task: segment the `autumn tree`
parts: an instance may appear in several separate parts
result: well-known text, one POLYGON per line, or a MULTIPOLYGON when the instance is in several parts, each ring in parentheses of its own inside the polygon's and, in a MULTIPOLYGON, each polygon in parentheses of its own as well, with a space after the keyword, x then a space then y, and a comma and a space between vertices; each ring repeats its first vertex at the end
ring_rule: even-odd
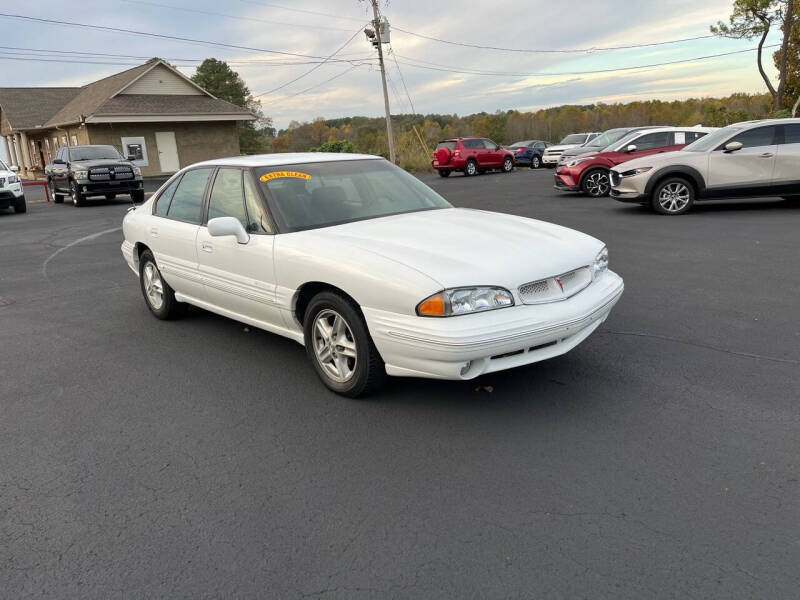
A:
POLYGON ((732 13, 727 24, 721 21, 711 27, 711 32, 724 38, 747 39, 759 38, 757 53, 757 63, 759 72, 773 99, 773 110, 777 112, 783 108, 784 95, 786 91, 789 60, 790 33, 795 22, 795 1, 800 2, 800 0, 734 0, 732 13), (773 84, 763 67, 763 46, 771 30, 776 26, 780 27, 783 33, 781 46, 776 63, 779 78, 777 89, 773 84))
MULTIPOLYGON (((792 116, 796 116, 800 105, 800 16, 796 16, 790 32, 788 38, 787 50, 785 54, 787 58, 786 77, 786 86, 783 101, 785 106, 792 106, 792 116)), ((774 52, 773 58, 776 68, 780 68, 780 63, 783 57, 781 50, 774 52)))
POLYGON ((249 89, 237 72, 233 71, 226 62, 211 58, 204 60, 192 77, 193 81, 216 97, 241 107, 246 108, 257 117, 255 121, 238 121, 237 126, 239 130, 240 152, 244 154, 254 154, 267 151, 270 147, 271 138, 275 135, 271 119, 265 116, 262 110, 260 102, 252 96, 249 89))

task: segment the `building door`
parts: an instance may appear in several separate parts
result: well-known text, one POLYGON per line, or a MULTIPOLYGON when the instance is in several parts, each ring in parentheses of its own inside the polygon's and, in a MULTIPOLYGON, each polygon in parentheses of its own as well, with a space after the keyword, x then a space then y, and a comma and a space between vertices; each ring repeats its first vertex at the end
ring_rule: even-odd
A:
POLYGON ((160 166, 162 172, 167 173, 172 173, 179 170, 179 163, 177 147, 174 132, 170 131, 168 132, 156 132, 155 134, 160 166))

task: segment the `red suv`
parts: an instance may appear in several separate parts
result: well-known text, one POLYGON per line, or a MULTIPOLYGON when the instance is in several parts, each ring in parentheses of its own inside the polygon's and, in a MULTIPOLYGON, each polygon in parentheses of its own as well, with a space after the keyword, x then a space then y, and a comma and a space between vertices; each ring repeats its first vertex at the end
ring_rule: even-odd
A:
POLYGON ((610 190, 609 173, 611 168, 626 161, 651 154, 667 152, 677 150, 707 134, 714 129, 701 127, 681 128, 670 127, 639 130, 630 133, 601 151, 569 157, 565 163, 558 166, 555 175, 555 189, 563 191, 581 191, 590 196, 597 197, 607 196, 610 190))
POLYGON ((492 169, 500 169, 506 172, 512 171, 516 162, 512 152, 503 148, 489 139, 472 137, 465 137, 440 141, 437 145, 431 164, 441 177, 448 177, 452 171, 462 171, 465 176, 471 176, 492 169))

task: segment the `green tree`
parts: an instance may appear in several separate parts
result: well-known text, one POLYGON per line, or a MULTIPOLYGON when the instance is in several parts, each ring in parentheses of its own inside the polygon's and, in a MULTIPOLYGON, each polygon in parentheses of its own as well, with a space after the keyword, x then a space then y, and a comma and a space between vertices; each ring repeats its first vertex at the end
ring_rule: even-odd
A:
POLYGON ((794 0, 734 0, 733 9, 728 24, 721 21, 711 27, 712 33, 724 37, 739 39, 752 39, 758 37, 757 65, 760 73, 773 99, 773 110, 777 112, 782 109, 787 82, 787 72, 789 60, 789 34, 795 19, 794 0), (779 75, 777 90, 763 68, 763 45, 773 25, 780 25, 783 32, 783 37, 778 59, 776 63, 779 75))
MULTIPOLYGON (((791 116, 796 116, 800 102, 800 18, 796 17, 792 25, 788 40, 786 56, 787 56, 786 83, 785 91, 783 100, 784 106, 793 106, 791 116)), ((774 53, 773 58, 776 68, 780 68, 780 63, 783 55, 780 49, 774 53)))
POLYGON ((239 130, 240 152, 244 154, 252 154, 264 152, 272 147, 271 139, 275 134, 271 119, 265 116, 262 110, 260 101, 254 98, 244 81, 237 72, 233 71, 226 62, 211 58, 204 60, 192 77, 192 80, 218 98, 247 109, 256 116, 256 121, 239 121, 237 125, 239 130))

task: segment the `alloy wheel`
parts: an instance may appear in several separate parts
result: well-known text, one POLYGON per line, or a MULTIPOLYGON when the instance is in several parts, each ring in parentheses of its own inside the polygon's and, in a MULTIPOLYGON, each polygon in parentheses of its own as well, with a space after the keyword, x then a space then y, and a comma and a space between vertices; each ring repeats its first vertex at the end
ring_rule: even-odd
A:
POLYGON ((79 192, 77 186, 73 181, 70 186, 71 190, 71 197, 74 205, 77 206, 80 204, 79 196, 79 192))
POLYGON ((513 168, 513 161, 509 158, 508 157, 504 160, 503 167, 504 172, 510 172, 513 168))
POLYGON ((607 173, 598 171, 589 175, 586 182, 586 189, 590 196, 597 197, 604 196, 609 190, 609 178, 607 173))
POLYGON ((348 323, 339 313, 331 309, 326 309, 319 312, 315 319, 313 330, 313 347, 316 358, 320 366, 327 376, 339 383, 347 382, 354 376, 357 364, 358 357, 355 339, 348 323))
POLYGON ((538 169, 540 165, 540 161, 538 157, 534 156, 532 159, 531 164, 532 168, 538 169))
POLYGON ((659 191, 658 202, 662 209, 669 213, 679 212, 684 209, 690 200, 691 193, 687 185, 680 182, 673 182, 666 185, 659 191))
POLYGON ((473 161, 469 161, 466 166, 466 170, 468 175, 472 176, 476 174, 477 173, 477 169, 476 165, 473 161))
POLYGON ((55 203, 56 198, 55 193, 54 184, 50 181, 48 181, 48 185, 49 197, 51 202, 55 203))
POLYGON ((163 304, 163 283, 161 279, 160 274, 155 264, 148 261, 143 270, 144 286, 145 295, 148 302, 154 310, 159 310, 163 304))

